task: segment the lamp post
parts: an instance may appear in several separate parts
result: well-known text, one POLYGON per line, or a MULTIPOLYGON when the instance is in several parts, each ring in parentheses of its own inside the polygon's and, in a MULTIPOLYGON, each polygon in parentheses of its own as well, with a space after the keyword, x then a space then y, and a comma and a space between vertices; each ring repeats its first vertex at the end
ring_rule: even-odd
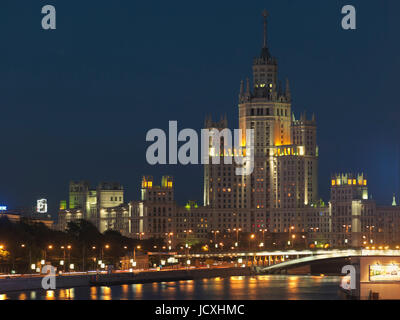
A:
POLYGON ((251 240, 255 239, 255 234, 251 234, 249 238, 249 253, 251 250, 251 240))
POLYGON ((186 257, 189 255, 189 251, 190 247, 187 240, 188 238, 188 234, 192 232, 192 230, 184 230, 184 232, 186 236, 186 241, 185 245, 186 257))
MULTIPOLYGON (((68 265, 70 265, 70 255, 72 247, 73 246, 69 245, 67 246, 68 252, 68 265)), ((65 267, 64 268, 65 270, 65 267)))
POLYGON ((53 247, 52 245, 47 245, 49 246, 45 247, 44 252, 44 259, 46 262, 47 254, 47 249, 51 250, 53 247))
POLYGON ((65 262, 66 255, 65 250, 65 246, 61 246, 61 248, 63 251, 63 272, 65 272, 65 266, 66 260, 65 262))
POLYGON ((263 245, 259 247, 263 247, 265 244, 265 231, 266 233, 267 229, 260 229, 260 232, 261 230, 263 235, 263 239, 262 243, 263 245))
POLYGON ((238 235, 239 231, 241 231, 241 228, 235 228, 232 230, 236 231, 236 241, 235 245, 238 249, 239 246, 239 244, 238 235))
POLYGON ((348 246, 348 239, 347 235, 348 237, 348 231, 350 227, 351 229, 351 225, 343 225, 343 228, 345 228, 345 237, 346 235, 345 242, 346 246, 348 246))
MULTIPOLYGON (((311 227, 309 228, 311 231, 311 233, 315 233, 318 232, 319 228, 320 227, 311 227)), ((309 241, 310 240, 314 240, 314 246, 318 245, 316 243, 316 236, 311 234, 310 237, 309 241)))
POLYGON ((136 255, 136 247, 139 251, 141 248, 141 246, 139 245, 135 247, 134 248, 134 254, 133 257, 135 261, 136 255))
MULTIPOLYGON (((104 258, 104 254, 103 245, 101 248, 101 259, 103 262, 104 258)), ((109 249, 110 246, 107 244, 105 245, 104 246, 105 249, 109 249)))
MULTIPOLYGON (((29 256, 29 266, 28 270, 30 270, 32 264, 31 260, 32 262, 31 253, 31 246, 29 246, 28 253, 29 253, 28 258, 29 256)), ((26 248, 27 246, 25 244, 21 244, 21 248, 26 248)))
POLYGON ((165 233, 165 236, 166 234, 168 241, 167 239, 168 245, 168 250, 171 250, 172 248, 172 242, 173 232, 168 232, 170 233, 165 233))
MULTIPOLYGON (((96 264, 97 258, 95 253, 95 256, 93 257, 94 267, 96 268, 96 272, 98 268, 97 267, 97 262, 96 264)), ((93 251, 96 250, 96 246, 92 246, 92 249, 93 251)))
POLYGON ((291 232, 293 232, 295 228, 294 226, 290 226, 289 231, 289 240, 288 242, 289 246, 291 242, 291 232))
POLYGON ((294 233, 291 238, 292 238, 292 248, 294 248, 294 241, 296 237, 296 236, 294 233))
POLYGON ((217 241, 217 233, 221 232, 218 230, 212 230, 211 233, 213 233, 214 237, 214 240, 215 248, 219 247, 218 246, 217 241))
POLYGON ((372 230, 376 227, 374 226, 366 226, 366 227, 369 231, 369 241, 371 245, 373 243, 372 234, 372 230))

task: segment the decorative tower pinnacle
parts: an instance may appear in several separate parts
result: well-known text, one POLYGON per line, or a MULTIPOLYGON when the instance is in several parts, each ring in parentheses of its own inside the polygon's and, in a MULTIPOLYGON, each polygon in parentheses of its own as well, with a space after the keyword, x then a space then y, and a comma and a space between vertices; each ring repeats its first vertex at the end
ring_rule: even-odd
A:
POLYGON ((286 78, 286 86, 285 90, 286 90, 285 94, 288 101, 291 101, 291 93, 290 86, 288 78, 286 78))
POLYGON ((245 92, 246 97, 250 97, 251 95, 250 86, 250 82, 248 78, 246 80, 246 94, 245 92))
POLYGON ((239 99, 242 99, 244 95, 244 83, 242 79, 240 83, 240 88, 239 99))
POLYGON ((263 48, 267 48, 267 23, 268 11, 265 9, 262 14, 264 18, 264 31, 263 44, 263 48))
POLYGON ((394 193, 393 196, 392 206, 397 206, 395 195, 394 193))

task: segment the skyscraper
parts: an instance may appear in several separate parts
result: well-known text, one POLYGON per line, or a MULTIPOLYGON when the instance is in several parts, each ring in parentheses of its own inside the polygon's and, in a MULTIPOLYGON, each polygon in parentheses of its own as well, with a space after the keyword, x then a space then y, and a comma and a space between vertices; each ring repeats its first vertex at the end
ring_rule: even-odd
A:
MULTIPOLYGON (((254 129, 254 170, 252 174, 247 176, 236 176, 232 165, 205 165, 204 197, 206 205, 221 209, 233 209, 242 211, 249 223, 249 232, 267 227, 271 228, 277 232, 287 231, 296 221, 290 217, 298 217, 296 209, 309 207, 318 201, 318 149, 316 143, 316 123, 314 115, 309 121, 303 113, 297 121, 291 109, 292 97, 288 79, 284 89, 278 77, 278 63, 276 58, 271 55, 267 39, 267 17, 268 13, 264 10, 263 15, 264 28, 263 43, 260 54, 254 59, 252 68, 253 74, 252 84, 248 78, 245 85, 241 80, 239 96, 239 127, 243 133, 248 129, 254 129)), ((221 125, 226 123, 214 123, 208 119, 206 128, 222 129, 221 125)), ((302 227, 300 223, 294 227, 302 227)), ((229 152, 223 149, 222 153, 229 152)))

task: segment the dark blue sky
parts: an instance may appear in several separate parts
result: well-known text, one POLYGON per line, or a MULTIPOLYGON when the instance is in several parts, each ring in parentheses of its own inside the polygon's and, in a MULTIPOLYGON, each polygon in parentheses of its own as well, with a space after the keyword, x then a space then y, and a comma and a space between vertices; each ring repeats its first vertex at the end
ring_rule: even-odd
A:
POLYGON ((231 127, 238 127, 237 100, 240 80, 250 75, 252 58, 259 53, 262 42, 262 26, 261 11, 265 8, 270 11, 269 26, 269 44, 272 54, 278 58, 281 79, 288 77, 291 82, 294 111, 297 115, 304 110, 316 114, 318 125, 318 143, 320 147, 320 194, 326 201, 329 196, 329 179, 331 173, 343 171, 365 172, 369 179, 370 194, 381 203, 390 203, 392 192, 399 192, 399 128, 400 108, 399 97, 400 52, 398 15, 400 3, 394 0, 366 1, 277 0, 273 1, 159 1, 40 1, 2 0, 0 6, 1 47, 0 54, 0 99, 1 113, 0 202, 12 207, 33 205, 37 197, 47 197, 54 213, 60 199, 67 199, 69 179, 86 179, 96 183, 100 181, 120 181, 126 187, 126 200, 138 199, 140 178, 144 174, 152 174, 157 181, 163 173, 176 176, 176 195, 181 204, 188 199, 202 200, 202 166, 171 166, 153 167, 145 164, 146 132, 155 127, 167 129, 169 120, 177 120, 180 128, 188 127, 200 129, 207 113, 217 117, 226 112, 231 127), (56 5, 57 13, 57 31, 41 30, 41 7, 46 4, 56 5), (341 30, 341 7, 351 3, 357 8, 357 31, 341 30))

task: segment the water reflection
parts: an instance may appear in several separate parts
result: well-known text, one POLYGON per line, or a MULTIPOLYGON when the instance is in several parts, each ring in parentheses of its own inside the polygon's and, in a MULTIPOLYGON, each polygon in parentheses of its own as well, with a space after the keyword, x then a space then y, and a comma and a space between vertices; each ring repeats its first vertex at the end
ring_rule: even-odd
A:
POLYGON ((61 300, 73 300, 75 298, 74 291, 76 289, 72 288, 70 289, 60 289, 59 292, 58 299, 61 300))
POLYGON ((99 288, 95 287, 91 287, 90 290, 90 298, 91 300, 95 300, 99 299, 97 297, 97 289, 99 288))
POLYGON ((48 290, 39 290, 26 292, 12 293, 0 295, 0 299, 27 299, 64 300, 68 299, 75 300, 97 300, 126 299, 130 300, 151 299, 171 300, 186 299, 208 299, 212 300, 223 299, 241 299, 245 300, 254 299, 264 300, 277 299, 340 299, 339 290, 340 277, 316 276, 263 275, 250 277, 241 276, 226 278, 212 278, 208 279, 139 284, 124 285, 107 287, 80 287, 68 289, 48 290))
POLYGON ((21 293, 18 298, 18 300, 26 300, 27 298, 27 297, 26 293, 21 293))
POLYGON ((46 293, 46 300, 55 300, 55 292, 52 290, 47 290, 46 293))
POLYGON ((112 293, 110 292, 112 292, 110 287, 101 287, 101 299, 104 300, 111 300, 112 298, 112 293))

